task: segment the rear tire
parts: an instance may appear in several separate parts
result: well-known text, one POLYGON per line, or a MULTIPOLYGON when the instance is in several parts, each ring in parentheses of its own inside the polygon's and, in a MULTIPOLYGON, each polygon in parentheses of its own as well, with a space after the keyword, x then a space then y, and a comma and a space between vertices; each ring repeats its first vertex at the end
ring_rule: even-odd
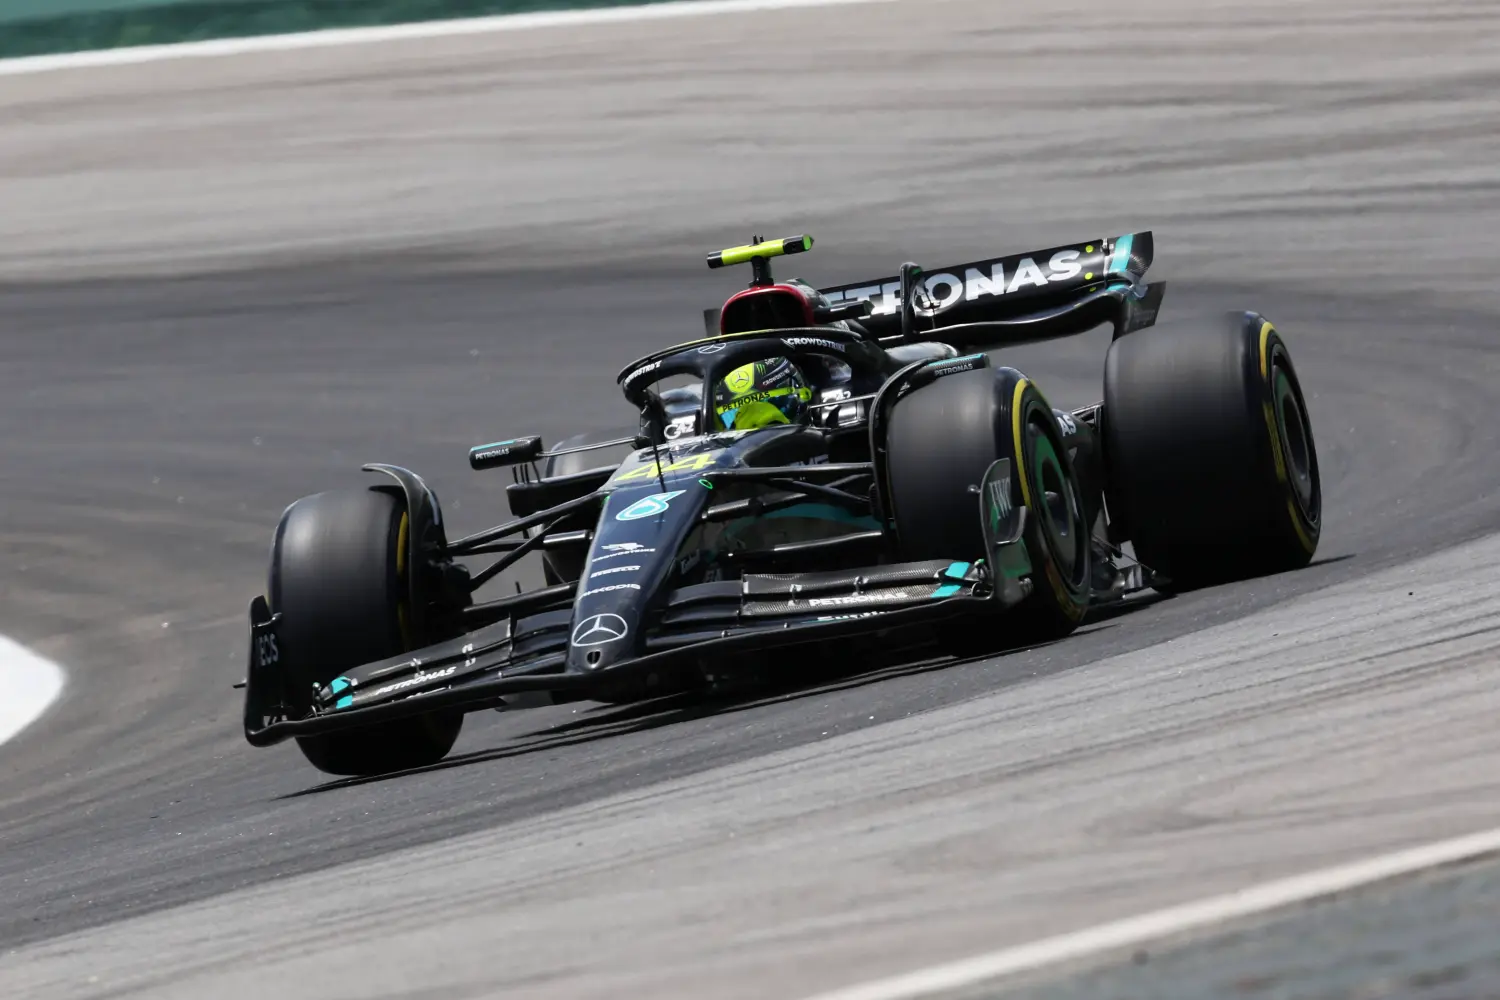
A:
POLYGON ((1078 480, 1049 404, 1034 384, 1014 369, 981 369, 945 377, 906 396, 892 408, 886 439, 890 498, 903 560, 949 559, 976 561, 986 556, 977 485, 992 462, 1006 457, 1012 461, 1012 504, 1029 508, 1025 542, 1033 567, 1033 593, 998 624, 948 630, 945 640, 956 655, 976 655, 1009 645, 1055 640, 1074 631, 1088 604, 1091 553, 1078 480))
POLYGON ((1106 363, 1103 419, 1110 509, 1141 561, 1170 579, 1161 589, 1182 589, 1306 566, 1315 553, 1321 530, 1321 489, 1315 445, 1300 384, 1285 345, 1270 323, 1255 313, 1233 313, 1217 331, 1154 328, 1127 334, 1111 345, 1106 363))
MULTIPOLYGON (((278 631, 293 710, 307 711, 315 686, 325 684, 349 668, 398 655, 413 646, 407 631, 407 571, 405 551, 408 516, 400 493, 385 486, 365 490, 320 493, 295 502, 283 515, 273 545, 269 592, 270 609, 281 614, 278 631)), ((462 725, 462 712, 441 712, 295 739, 306 759, 320 771, 340 775, 375 775, 437 763, 451 750, 462 725)))

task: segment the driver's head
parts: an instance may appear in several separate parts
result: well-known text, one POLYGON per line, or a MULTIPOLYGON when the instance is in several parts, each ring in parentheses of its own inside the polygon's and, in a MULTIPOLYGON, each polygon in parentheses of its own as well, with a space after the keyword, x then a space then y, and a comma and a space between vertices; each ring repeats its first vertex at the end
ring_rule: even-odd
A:
POLYGON ((745 365, 733 370, 714 387, 715 412, 723 430, 745 430, 781 423, 800 422, 806 416, 812 395, 811 387, 796 366, 786 357, 777 357, 745 365))

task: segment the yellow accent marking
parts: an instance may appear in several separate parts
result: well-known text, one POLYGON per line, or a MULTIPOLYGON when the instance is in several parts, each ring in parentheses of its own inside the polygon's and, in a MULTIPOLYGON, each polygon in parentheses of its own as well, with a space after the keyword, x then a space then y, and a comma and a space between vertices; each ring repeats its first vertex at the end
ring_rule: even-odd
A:
POLYGON ((651 461, 637 468, 617 476, 614 481, 618 483, 638 479, 649 479, 668 472, 693 471, 700 471, 712 465, 721 452, 708 452, 669 462, 658 468, 657 462, 651 461))
POLYGON ((775 239, 752 245, 744 245, 725 249, 719 252, 720 266, 730 266, 746 262, 756 257, 772 257, 784 255, 786 242, 801 242, 803 251, 811 249, 812 236, 791 237, 790 240, 775 239))
MULTIPOLYGON (((1296 536, 1303 547, 1310 554, 1315 551, 1315 546, 1303 527, 1294 501, 1290 494, 1290 484, 1272 403, 1268 401, 1263 404, 1263 412, 1271 442, 1274 464, 1278 482, 1287 494, 1286 499, 1288 514, 1296 536)), ((1268 321, 1264 321, 1260 331, 1259 346, 1260 373, 1269 393, 1274 397, 1275 387, 1270 383, 1268 346, 1270 334, 1274 332, 1274 326, 1268 321)))
POLYGON ((1085 252, 1090 253, 1094 251, 1093 245, 1086 245, 1085 252))
POLYGON ((398 530, 396 562, 396 570, 402 594, 397 607, 398 628, 403 646, 403 652, 413 647, 410 620, 405 591, 407 554, 409 535, 409 512, 403 512, 398 530))
MULTIPOLYGON (((1271 402, 1263 401, 1263 411, 1271 441, 1271 448, 1278 482, 1285 488, 1288 484, 1288 480, 1271 402)), ((1269 395, 1274 396, 1275 388, 1269 381, 1268 350, 1269 335, 1275 330, 1269 322, 1263 322, 1259 338, 1259 351, 1260 373, 1269 395)))
MULTIPOLYGON (((736 430, 745 431, 756 429, 774 424, 786 424, 791 423, 786 415, 773 404, 761 401, 749 403, 737 409, 733 418, 736 430)), ((719 420, 722 424, 722 413, 719 420)))
POLYGON ((407 553, 409 536, 409 512, 403 512, 398 530, 396 561, 396 571, 399 579, 405 579, 407 553))
POLYGON ((1085 272, 1085 280, 1092 280, 1093 276, 1093 272, 1085 272))
MULTIPOLYGON (((721 415, 726 411, 740 408, 750 404, 793 395, 793 389, 786 387, 782 387, 763 391, 743 393, 733 398, 723 405, 716 407, 716 413, 721 415)), ((797 390, 798 397, 805 401, 810 399, 810 390, 797 390)))
MULTIPOLYGON (((1024 378, 1017 383, 1012 402, 1012 418, 1014 441, 1014 455, 1025 506, 1034 513, 1037 509, 1033 504, 1029 483, 1031 469, 1025 458, 1022 442, 1021 400, 1030 382, 1024 378)), ((1082 617, 1083 609, 1071 598, 1057 570, 1053 559, 1049 556, 1044 561, 1045 572, 1059 602, 1061 611, 1070 618, 1076 620, 1082 617)))
MULTIPOLYGON (((1018 466, 1025 466, 1022 439, 1022 426, 1019 419, 1022 397, 1026 388, 1029 384, 1029 380, 1023 378, 1018 382, 1014 391, 1012 403, 1012 417, 1014 441, 1015 460, 1018 466)), ((1020 475, 1020 479, 1023 496, 1023 502, 1029 509, 1032 505, 1028 484, 1029 475, 1020 475)))
POLYGON ((743 394, 749 391, 755 384, 757 372, 754 363, 744 365, 731 371, 725 378, 725 383, 732 393, 743 394))

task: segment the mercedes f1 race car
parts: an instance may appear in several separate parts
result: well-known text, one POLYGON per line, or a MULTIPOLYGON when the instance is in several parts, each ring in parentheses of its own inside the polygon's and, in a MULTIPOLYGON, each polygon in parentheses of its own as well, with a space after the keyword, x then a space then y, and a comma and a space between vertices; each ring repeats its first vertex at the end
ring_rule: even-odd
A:
POLYGON ((585 700, 616 702, 698 689, 727 676, 789 662, 796 646, 862 663, 862 651, 918 640, 947 655, 970 656, 1066 637, 1091 611, 1149 587, 1166 592, 1306 565, 1318 545, 1322 504, 1317 459, 1305 401, 1285 341, 1259 313, 1234 312, 1217 329, 1154 328, 1166 285, 1146 282, 1153 234, 1140 232, 928 271, 908 262, 892 277, 826 288, 772 278, 772 259, 812 248, 810 237, 755 242, 710 255, 709 267, 750 264, 751 284, 705 316, 706 336, 641 358, 622 369, 617 385, 638 418, 622 433, 590 432, 545 450, 540 437, 517 437, 472 449, 473 469, 511 468, 509 522, 450 540, 436 495, 416 473, 390 465, 365 465, 382 484, 308 496, 287 507, 274 533, 267 594, 252 599, 243 731, 256 747, 294 737, 312 765, 331 774, 369 775, 433 764, 450 752, 465 712, 585 700), (1106 326, 1114 330, 1104 363, 1102 401, 1077 409, 1055 410, 1038 384, 986 352, 1106 326), (544 587, 481 600, 480 589, 529 555, 543 562, 544 587))

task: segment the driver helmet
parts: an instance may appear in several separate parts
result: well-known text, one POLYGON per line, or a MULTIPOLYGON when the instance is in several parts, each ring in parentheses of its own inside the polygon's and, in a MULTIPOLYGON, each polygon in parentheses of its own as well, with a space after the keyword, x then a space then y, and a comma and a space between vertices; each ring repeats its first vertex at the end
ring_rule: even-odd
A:
POLYGON ((715 412, 723 429, 736 431, 753 429, 770 425, 805 421, 812 396, 810 385, 797 367, 787 357, 775 357, 742 366, 733 370, 714 387, 715 412))

